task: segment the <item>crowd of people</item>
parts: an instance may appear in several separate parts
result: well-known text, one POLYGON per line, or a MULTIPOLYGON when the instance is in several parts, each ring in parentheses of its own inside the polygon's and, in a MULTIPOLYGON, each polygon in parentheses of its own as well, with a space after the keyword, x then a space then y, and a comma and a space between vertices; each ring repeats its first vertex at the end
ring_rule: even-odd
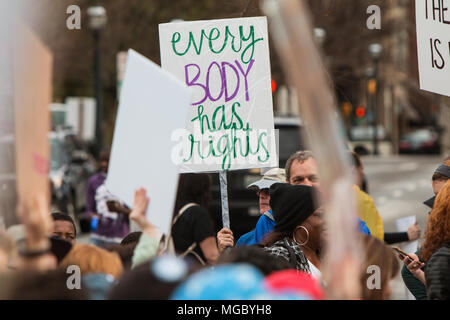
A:
MULTIPOLYGON (((327 284, 322 275, 325 251, 328 241, 325 206, 320 201, 321 184, 316 161, 311 151, 298 151, 289 158, 284 169, 276 168, 268 171, 257 181, 247 186, 259 197, 260 217, 253 230, 236 239, 231 229, 223 228, 217 233, 209 211, 211 192, 211 177, 204 173, 180 175, 170 234, 166 236, 147 219, 146 213, 151 197, 151 190, 137 189, 131 209, 109 193, 104 184, 107 173, 109 152, 102 152, 100 159, 99 172, 89 180, 87 191, 87 214, 91 222, 90 243, 77 243, 77 226, 68 214, 61 212, 48 213, 45 209, 45 199, 35 198, 32 206, 19 205, 17 211, 20 223, 0 232, 0 299, 208 299, 274 299, 314 300, 327 298, 327 284), (135 224, 140 231, 131 231, 131 222, 135 224)), ((431 208, 423 243, 417 253, 397 254, 389 244, 420 239, 421 231, 417 224, 410 225, 407 232, 385 233, 382 219, 366 188, 362 162, 356 153, 348 152, 356 182, 353 188, 357 205, 357 223, 363 255, 360 273, 354 276, 360 280, 361 288, 360 298, 366 300, 390 299, 391 293, 390 282, 400 271, 405 284, 417 299, 450 299, 450 157, 439 164, 431 179, 435 196, 424 203, 431 208), (367 286, 371 274, 366 271, 375 265, 380 271, 379 286, 367 286)))

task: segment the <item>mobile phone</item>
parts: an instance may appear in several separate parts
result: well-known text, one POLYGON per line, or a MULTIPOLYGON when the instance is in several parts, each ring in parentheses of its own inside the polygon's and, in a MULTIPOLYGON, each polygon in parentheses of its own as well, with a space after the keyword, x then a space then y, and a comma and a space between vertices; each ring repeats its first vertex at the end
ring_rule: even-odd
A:
POLYGON ((414 258, 404 251, 399 248, 395 246, 391 247, 401 255, 404 257, 408 257, 411 261, 414 261, 414 258))

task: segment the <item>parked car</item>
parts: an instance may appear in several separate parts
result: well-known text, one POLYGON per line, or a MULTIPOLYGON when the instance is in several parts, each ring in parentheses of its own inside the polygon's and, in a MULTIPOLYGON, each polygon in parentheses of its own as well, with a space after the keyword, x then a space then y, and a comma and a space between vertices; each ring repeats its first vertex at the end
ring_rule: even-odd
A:
POLYGON ((61 131, 59 132, 50 132, 49 138, 51 149, 51 160, 49 177, 51 182, 52 202, 54 207, 61 211, 69 214, 75 218, 77 224, 81 224, 84 217, 86 202, 86 192, 87 182, 89 178, 95 171, 95 167, 88 154, 81 146, 82 145, 70 131, 61 131))
MULTIPOLYGON (((361 156, 372 154, 374 153, 374 130, 373 126, 355 126, 350 129, 350 136, 349 147, 361 156)), ((377 125, 377 136, 378 152, 381 154, 390 154, 392 149, 392 144, 389 140, 387 136, 384 127, 381 125, 377 125)))
MULTIPOLYGON (((258 198, 254 191, 247 190, 247 186, 252 183, 261 178, 260 169, 252 169, 248 170, 227 171, 228 193, 230 221, 230 226, 234 234, 236 240, 242 235, 255 227, 256 223, 260 216, 259 209, 258 198)), ((284 168, 287 160, 293 153, 303 148, 303 144, 301 140, 300 133, 302 126, 299 118, 275 117, 275 129, 279 129, 279 143, 278 147, 279 153, 279 167, 284 168)), ((212 198, 210 210, 216 226, 216 232, 222 228, 222 215, 219 176, 217 172, 212 175, 212 198)))
POLYGON ((410 153, 419 153, 440 154, 440 143, 439 134, 435 130, 428 128, 424 128, 409 133, 402 137, 399 142, 399 153, 403 154, 410 153))

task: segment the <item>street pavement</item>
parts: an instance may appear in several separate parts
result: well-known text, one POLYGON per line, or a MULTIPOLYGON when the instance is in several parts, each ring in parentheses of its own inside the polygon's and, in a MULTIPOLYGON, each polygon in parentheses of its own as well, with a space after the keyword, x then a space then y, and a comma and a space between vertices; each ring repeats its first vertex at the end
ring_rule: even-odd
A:
MULTIPOLYGON (((396 232, 396 228, 395 221, 400 218, 415 215, 423 236, 426 228, 426 220, 430 209, 423 204, 423 201, 433 196, 431 184, 431 178, 434 170, 443 159, 441 156, 409 156, 402 156, 378 157, 368 156, 362 158, 364 169, 369 185, 369 193, 373 198, 384 223, 384 228, 386 232, 396 232)), ((408 298, 403 281, 400 274, 391 282, 392 294, 392 299, 406 299, 408 298)), ((398 247, 402 247, 401 243, 398 247)))

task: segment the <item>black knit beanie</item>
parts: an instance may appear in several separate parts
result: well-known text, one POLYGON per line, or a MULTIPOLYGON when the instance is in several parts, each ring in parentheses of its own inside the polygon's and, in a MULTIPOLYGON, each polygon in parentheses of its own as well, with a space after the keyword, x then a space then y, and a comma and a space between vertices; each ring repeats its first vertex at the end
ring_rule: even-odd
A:
POLYGON ((314 193, 315 189, 313 187, 301 185, 292 185, 284 183, 275 183, 270 188, 270 204, 276 224, 274 230, 278 232, 293 232, 297 226, 303 223, 319 206, 317 205, 314 193))

